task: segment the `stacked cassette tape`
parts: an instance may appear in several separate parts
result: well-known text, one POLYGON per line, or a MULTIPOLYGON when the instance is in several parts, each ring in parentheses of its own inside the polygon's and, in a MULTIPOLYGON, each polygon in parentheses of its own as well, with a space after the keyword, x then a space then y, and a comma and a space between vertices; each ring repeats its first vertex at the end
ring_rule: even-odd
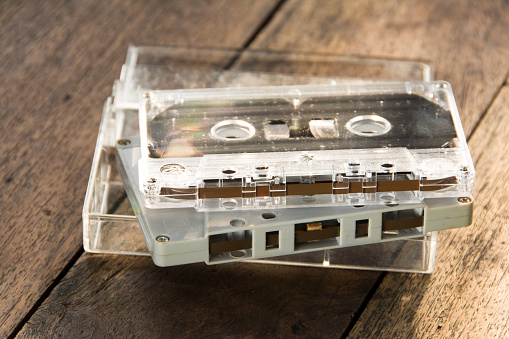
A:
MULTIPOLYGON (((471 225, 472 215, 472 187, 475 174, 450 85, 442 81, 430 81, 429 68, 419 63, 398 63, 398 73, 428 70, 428 75, 401 78, 378 71, 378 78, 371 70, 391 69, 390 65, 367 60, 357 60, 356 68, 363 66, 372 73, 364 77, 335 76, 289 70, 279 71, 287 65, 303 70, 302 56, 278 54, 279 64, 271 53, 209 51, 206 68, 197 67, 193 60, 200 51, 191 49, 161 49, 132 47, 120 81, 115 86, 113 99, 106 104, 102 130, 109 127, 109 156, 114 146, 117 169, 137 218, 148 250, 157 266, 168 266, 199 262, 214 264, 244 260, 301 264, 317 262, 330 267, 331 255, 354 267, 428 272, 433 268, 429 255, 421 268, 397 266, 397 257, 412 255, 423 248, 429 252, 434 231, 471 225), (367 253, 379 263, 354 264, 367 253), (155 67, 145 60, 157 57, 159 66, 155 67), (390 246, 399 250, 388 253, 390 246), (420 80, 387 82, 387 80, 420 80)), ((85 249, 92 251, 90 225, 84 222, 85 249)), ((92 193, 89 185, 83 221, 89 219, 92 193)), ((318 61, 333 64, 328 56, 318 61)), ((343 64, 354 63, 352 59, 342 59, 343 64)))

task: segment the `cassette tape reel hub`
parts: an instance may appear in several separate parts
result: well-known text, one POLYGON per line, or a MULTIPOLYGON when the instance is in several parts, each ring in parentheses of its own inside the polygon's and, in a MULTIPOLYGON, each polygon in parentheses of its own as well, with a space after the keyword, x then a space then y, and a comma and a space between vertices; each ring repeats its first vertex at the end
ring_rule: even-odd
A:
POLYGON ((218 123, 214 125, 211 129, 211 136, 219 140, 228 142, 231 141, 241 141, 249 139, 255 135, 255 128, 249 123, 245 121, 237 120, 226 120, 218 123))
POLYGON ((348 122, 346 126, 349 131, 354 134, 365 137, 372 137, 382 135, 390 131, 391 127, 390 122, 383 118, 379 116, 375 115, 368 115, 364 116, 360 116, 353 118, 348 122))

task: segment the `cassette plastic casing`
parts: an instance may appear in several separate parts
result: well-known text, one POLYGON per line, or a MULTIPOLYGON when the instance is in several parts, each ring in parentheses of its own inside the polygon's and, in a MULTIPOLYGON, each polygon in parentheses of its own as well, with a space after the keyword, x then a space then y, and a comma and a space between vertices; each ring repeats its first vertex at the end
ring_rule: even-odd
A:
POLYGON ((365 246, 408 239, 421 238, 433 231, 469 226, 472 220, 472 199, 468 197, 460 198, 433 198, 414 203, 401 205, 393 203, 371 206, 348 206, 268 209, 212 211, 198 212, 193 207, 148 209, 143 195, 137 188, 139 158, 141 154, 139 142, 136 138, 131 138, 129 143, 121 143, 117 145, 117 167, 123 179, 128 197, 138 216, 143 234, 154 263, 159 266, 169 266, 201 262, 209 264, 219 264, 249 259, 263 259, 281 256, 301 255, 312 252, 357 246, 365 246))
POLYGON ((388 202, 401 204, 421 202, 425 198, 461 197, 470 195, 475 174, 451 88, 447 81, 423 82, 287 86, 159 91, 145 92, 140 100, 140 131, 142 156, 140 160, 140 190, 145 193, 147 208, 174 208, 193 207, 200 211, 305 207, 382 205, 388 202))
MULTIPOLYGON (((138 135, 138 96, 140 92, 159 89, 218 87, 222 85, 248 86, 253 84, 270 85, 286 85, 308 83, 343 83, 381 81, 428 81, 433 79, 432 66, 418 62, 373 59, 330 55, 308 55, 288 53, 235 50, 204 49, 181 47, 157 47, 131 46, 119 80, 115 83, 112 96, 105 105, 83 211, 83 238, 85 251, 95 253, 150 255, 133 209, 127 204, 117 205, 124 193, 124 185, 116 171, 114 146, 116 140, 138 135), (295 80, 296 74, 328 77, 324 79, 315 79, 311 82, 302 82, 303 78, 295 80), (225 81, 216 82, 221 76, 225 81), (279 72, 270 74, 261 72, 279 72)), ((348 268, 426 273, 433 271, 437 237, 437 232, 431 232, 423 237, 329 250, 309 252, 288 256, 281 256, 259 260, 250 260, 245 262, 262 262, 266 263, 337 268, 348 268)))

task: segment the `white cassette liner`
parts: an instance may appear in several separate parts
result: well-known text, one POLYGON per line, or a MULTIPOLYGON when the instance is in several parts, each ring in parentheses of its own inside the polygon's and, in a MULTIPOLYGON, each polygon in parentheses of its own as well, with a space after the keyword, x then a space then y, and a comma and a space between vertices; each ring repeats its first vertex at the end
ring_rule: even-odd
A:
MULTIPOLYGON (((116 171, 114 156, 115 140, 136 136, 138 127, 136 105, 137 95, 145 90, 206 87, 202 79, 217 73, 218 65, 210 63, 210 54, 223 63, 232 64, 232 60, 255 60, 243 65, 235 62, 233 68, 250 72, 264 72, 272 70, 290 75, 287 80, 295 79, 295 74, 332 76, 336 83, 357 81, 394 80, 406 81, 432 80, 432 68, 425 64, 412 62, 331 56, 286 54, 282 53, 200 49, 175 47, 170 48, 134 47, 129 49, 126 63, 123 67, 121 79, 115 85, 112 99, 106 101, 83 212, 84 247, 88 252, 145 255, 150 255, 133 211, 124 204, 116 206, 119 201, 126 201, 122 182, 116 171)), ((420 238, 407 240, 397 240, 383 243, 300 254, 245 262, 258 262, 310 266, 430 273, 433 269, 436 246, 436 231, 420 238)), ((271 76, 263 73, 261 85, 271 85, 271 76)), ((296 82, 276 82, 286 77, 275 75, 276 85, 294 85, 296 82)))

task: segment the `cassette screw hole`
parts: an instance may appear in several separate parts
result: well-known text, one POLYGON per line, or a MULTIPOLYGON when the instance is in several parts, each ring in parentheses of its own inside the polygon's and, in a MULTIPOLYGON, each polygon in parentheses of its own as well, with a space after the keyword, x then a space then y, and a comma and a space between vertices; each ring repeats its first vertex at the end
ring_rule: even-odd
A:
POLYGON ((462 197, 458 198, 458 201, 461 203, 469 203, 473 200, 471 198, 467 197, 462 197))
POLYGON ((390 168, 394 167, 394 165, 389 163, 385 163, 380 166, 386 168, 390 168))
POLYGON ((122 146, 126 146, 130 144, 132 142, 128 139, 120 139, 117 141, 117 145, 118 144, 122 146))
POLYGON ((277 218, 277 214, 273 212, 265 212, 261 214, 262 218, 267 220, 272 219, 273 219, 277 218))
POLYGON ((169 242, 170 238, 168 236, 162 235, 160 235, 156 237, 156 241, 162 243, 164 243, 169 242))
POLYGON ((267 170, 268 168, 268 166, 256 166, 255 169, 260 171, 263 170, 267 170))
POLYGON ((354 208, 361 208, 366 206, 364 205, 361 204, 357 205, 353 205, 354 208))
POLYGON ((239 251, 234 251, 230 252, 230 256, 233 258, 241 258, 245 256, 247 255, 245 254, 247 254, 245 250, 237 250, 239 251))
POLYGON ((225 169, 224 170, 223 168, 222 173, 229 175, 236 173, 237 172, 233 169, 229 168, 225 169))
POLYGON ((233 227, 240 227, 245 226, 246 222, 244 220, 240 219, 234 219, 230 221, 230 225, 233 227))

